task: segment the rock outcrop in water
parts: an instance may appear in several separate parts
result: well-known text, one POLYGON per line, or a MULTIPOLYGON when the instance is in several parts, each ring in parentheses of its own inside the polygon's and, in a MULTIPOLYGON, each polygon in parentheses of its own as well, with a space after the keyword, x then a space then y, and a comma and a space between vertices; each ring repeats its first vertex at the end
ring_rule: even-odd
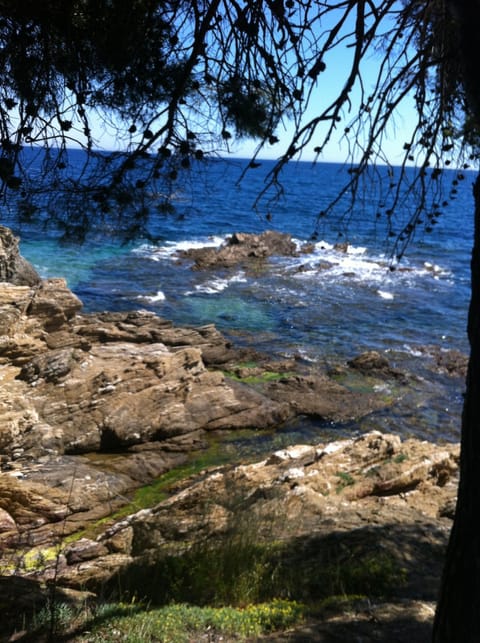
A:
POLYGON ((7 282, 21 286, 32 286, 37 284, 41 281, 39 276, 31 264, 24 259, 19 252, 18 241, 10 229, 0 225, 0 282, 7 282))
POLYGON ((228 238, 226 242, 218 248, 207 247, 190 249, 179 253, 180 257, 194 260, 194 269, 201 270, 219 268, 226 268, 265 259, 274 255, 285 256, 297 256, 298 252, 296 244, 292 240, 290 235, 274 231, 267 231, 260 234, 237 233, 228 238))

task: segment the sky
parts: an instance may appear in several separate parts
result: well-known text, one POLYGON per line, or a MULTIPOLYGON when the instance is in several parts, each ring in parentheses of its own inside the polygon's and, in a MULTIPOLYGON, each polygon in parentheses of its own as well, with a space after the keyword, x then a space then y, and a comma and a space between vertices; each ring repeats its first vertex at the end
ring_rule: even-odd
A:
MULTIPOLYGON (((308 109, 305 115, 305 122, 314 117, 339 94, 343 87, 349 72, 353 54, 352 37, 335 46, 325 57, 326 71, 320 74, 308 109)), ((403 105, 401 113, 395 118, 395 128, 391 127, 382 143, 382 148, 392 164, 401 162, 404 154, 403 145, 410 137, 408 127, 415 119, 414 109, 407 105, 403 105)), ((339 123, 338 134, 331 142, 323 154, 318 160, 330 162, 343 162, 347 160, 348 150, 346 142, 340 142, 345 127, 355 113, 345 114, 344 122, 339 123)), ((280 142, 272 146, 267 144, 261 150, 259 158, 277 159, 289 146, 293 132, 293 123, 283 122, 274 133, 280 138, 280 142)), ((377 77, 381 56, 373 54, 362 63, 362 80, 367 96, 377 77)), ((114 131, 97 121, 93 128, 95 136, 101 146, 107 149, 118 149, 118 142, 114 137, 114 131)), ((230 144, 230 155, 242 158, 251 158, 255 153, 258 143, 254 141, 243 139, 230 144)), ((302 153, 301 159, 307 161, 315 160, 316 155, 312 148, 321 143, 321 135, 313 139, 302 153)), ((336 22, 336 16, 328 14, 326 18, 336 22)), ((346 30, 350 32, 354 27, 347 22, 346 30)), ((324 22, 321 27, 328 30, 329 24, 324 22)), ((355 92, 351 95, 355 99, 355 92)))
MULTIPOLYGON (((305 115, 305 121, 314 118, 318 113, 322 109, 336 97, 343 87, 350 65, 351 48, 336 48, 327 62, 327 71, 320 76, 312 97, 311 103, 305 115)), ((411 138, 411 126, 418 118, 412 104, 405 101, 390 127, 386 131, 386 135, 382 143, 382 148, 393 164, 401 163, 405 153, 403 147, 405 142, 411 138)), ((341 141, 346 126, 355 114, 354 107, 351 112, 346 114, 344 120, 339 124, 337 134, 329 144, 319 160, 329 162, 344 162, 348 154, 348 147, 345 140, 341 141)), ((288 122, 279 127, 276 133, 281 142, 272 146, 267 144, 261 151, 260 158, 277 159, 280 151, 286 150, 290 142, 293 131, 293 125, 288 122)), ((367 95, 369 89, 374 86, 379 64, 379 57, 371 57, 364 62, 362 77, 367 95)), ((232 147, 234 155, 244 158, 251 158, 257 146, 255 142, 250 140, 239 141, 232 147)), ((311 161, 316 158, 313 148, 320 142, 321 137, 314 138, 302 154, 302 160, 311 161)))

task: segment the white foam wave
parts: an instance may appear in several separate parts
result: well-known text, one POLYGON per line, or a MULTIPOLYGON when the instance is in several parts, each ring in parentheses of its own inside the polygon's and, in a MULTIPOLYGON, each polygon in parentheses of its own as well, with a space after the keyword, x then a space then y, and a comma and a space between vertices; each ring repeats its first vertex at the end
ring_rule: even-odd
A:
POLYGON ((154 295, 141 295, 136 298, 138 299, 152 303, 156 303, 167 300, 165 294, 161 291, 156 291, 158 292, 154 295))
POLYGON ((390 292, 379 290, 377 290, 377 294, 383 299, 388 300, 393 300, 394 298, 394 294, 390 292))
POLYGON ((154 261, 160 261, 172 258, 176 253, 193 249, 211 247, 215 248, 220 246, 225 241, 225 237, 215 236, 210 236, 205 238, 179 241, 166 241, 163 245, 155 246, 148 244, 143 244, 132 250, 132 253, 148 258, 154 261))
MULTIPOLYGON (((407 287, 416 286, 419 280, 429 279, 444 280, 451 277, 451 273, 438 264, 427 262, 415 265, 406 260, 397 266, 391 264, 390 258, 382 254, 370 254, 365 246, 356 246, 352 244, 334 244, 322 239, 312 244, 306 244, 303 240, 295 239, 299 254, 295 257, 273 257, 274 271, 283 276, 287 275, 296 279, 311 280, 324 283, 363 284, 372 287, 378 296, 387 301, 391 301, 399 284, 407 287)), ((168 241, 158 246, 144 244, 131 251, 155 262, 170 261, 181 251, 205 247, 218 248, 225 242, 226 236, 210 236, 195 239, 176 241, 168 241)), ((207 294, 217 294, 223 292, 235 281, 246 281, 244 274, 227 278, 217 277, 196 285, 190 290, 184 295, 207 294)))
POLYGON ((420 279, 445 279, 451 276, 451 272, 438 264, 428 263, 414 265, 406 260, 399 266, 392 265, 389 257, 382 254, 369 254, 366 247, 347 244, 332 244, 323 240, 315 243, 311 252, 301 252, 303 246, 299 246, 300 254, 298 258, 283 261, 283 265, 295 278, 321 280, 325 282, 331 281, 352 283, 357 282, 365 283, 375 287, 378 295, 385 299, 393 299, 392 286, 398 283, 409 286, 415 284, 420 279))
POLYGON ((449 277, 451 276, 451 272, 448 270, 443 268, 437 264, 433 264, 429 262, 424 262, 423 266, 425 271, 436 279, 440 278, 449 277))
POLYGON ((429 271, 432 272, 437 273, 442 271, 441 267, 435 264, 431 264, 430 262, 424 262, 424 268, 429 271))
POLYGON ((355 246, 348 243, 340 243, 332 244, 324 240, 322 240, 315 243, 315 252, 319 253, 327 251, 331 251, 337 254, 360 255, 365 254, 368 248, 361 246, 355 246))
POLYGON ((234 275, 228 278, 217 278, 211 279, 203 283, 195 285, 195 290, 185 292, 186 296, 197 294, 217 294, 224 291, 226 289, 233 283, 247 282, 247 278, 245 277, 245 273, 241 272, 234 275))
POLYGON ((305 349, 298 347, 295 352, 287 351, 285 353, 286 358, 293 357, 298 357, 304 361, 312 363, 316 363, 318 360, 312 353, 310 349, 305 349))
POLYGON ((404 344, 403 347, 406 352, 415 357, 421 357, 425 354, 420 350, 414 348, 408 344, 404 344))

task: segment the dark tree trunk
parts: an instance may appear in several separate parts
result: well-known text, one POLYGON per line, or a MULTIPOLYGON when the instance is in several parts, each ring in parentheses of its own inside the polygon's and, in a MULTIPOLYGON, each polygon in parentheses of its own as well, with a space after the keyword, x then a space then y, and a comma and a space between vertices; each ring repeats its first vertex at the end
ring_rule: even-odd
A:
MULTIPOLYGON (((480 173, 474 186, 475 214, 474 241, 471 265, 471 299, 468 320, 468 334, 470 345, 470 355, 462 420, 461 454, 460 459, 460 477, 456 513, 449 542, 434 626, 433 643, 480 643, 480 173)), ((480 67, 478 62, 480 25, 480 0, 447 0, 447 5, 451 13, 452 23, 456 28, 458 49, 463 69, 463 82, 469 102, 469 116, 480 126, 480 67)))
POLYGON ((472 292, 468 322, 468 333, 471 350, 467 378, 462 421, 460 476, 456 513, 448 547, 441 589, 435 621, 433 637, 434 643, 480 643, 480 174, 474 186, 475 208, 475 228, 471 267, 471 286, 472 292))

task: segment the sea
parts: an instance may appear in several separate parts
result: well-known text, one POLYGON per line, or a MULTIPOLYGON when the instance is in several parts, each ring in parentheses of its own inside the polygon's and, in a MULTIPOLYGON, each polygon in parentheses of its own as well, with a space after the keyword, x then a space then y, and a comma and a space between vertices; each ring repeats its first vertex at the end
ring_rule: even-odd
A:
MULTIPOLYGON (((95 229, 83 244, 64 244, 58 231, 30 222, 19 224, 11 210, 4 218, 20 239, 21 252, 44 277, 63 277, 82 301, 85 311, 149 310, 180 325, 214 324, 233 341, 280 358, 294 356, 313 367, 344 363, 367 349, 381 351, 394 366, 412 373, 419 384, 402 397, 403 403, 396 410, 379 414, 361 426, 321 427, 310 419, 287 429, 313 440, 324 431, 346 433, 373 428, 438 440, 458 441, 463 387, 463 381, 436 373, 427 362, 432 350, 468 352, 466 328, 470 281, 469 268, 473 234, 473 172, 462 172, 462 184, 445 198, 441 212, 429 228, 418 226, 400 262, 395 255, 395 218, 387 219, 379 208, 378 197, 365 188, 360 190, 352 210, 342 201, 322 216, 351 175, 344 164, 295 162, 283 168, 278 193, 265 192, 275 161, 261 161, 254 169, 243 159, 210 159, 180 177, 173 196, 173 211, 152 211, 150 238, 137 238, 126 244, 107 228, 95 229), (218 247, 235 232, 257 233, 272 229, 290 234, 300 250, 297 257, 273 257, 262 269, 240 266, 227 270, 198 271, 177 253, 182 250, 209 246, 218 247)), ((406 202, 398 214, 400 229, 408 215, 406 202)), ((447 184, 457 185, 455 170, 446 170, 447 184)))

